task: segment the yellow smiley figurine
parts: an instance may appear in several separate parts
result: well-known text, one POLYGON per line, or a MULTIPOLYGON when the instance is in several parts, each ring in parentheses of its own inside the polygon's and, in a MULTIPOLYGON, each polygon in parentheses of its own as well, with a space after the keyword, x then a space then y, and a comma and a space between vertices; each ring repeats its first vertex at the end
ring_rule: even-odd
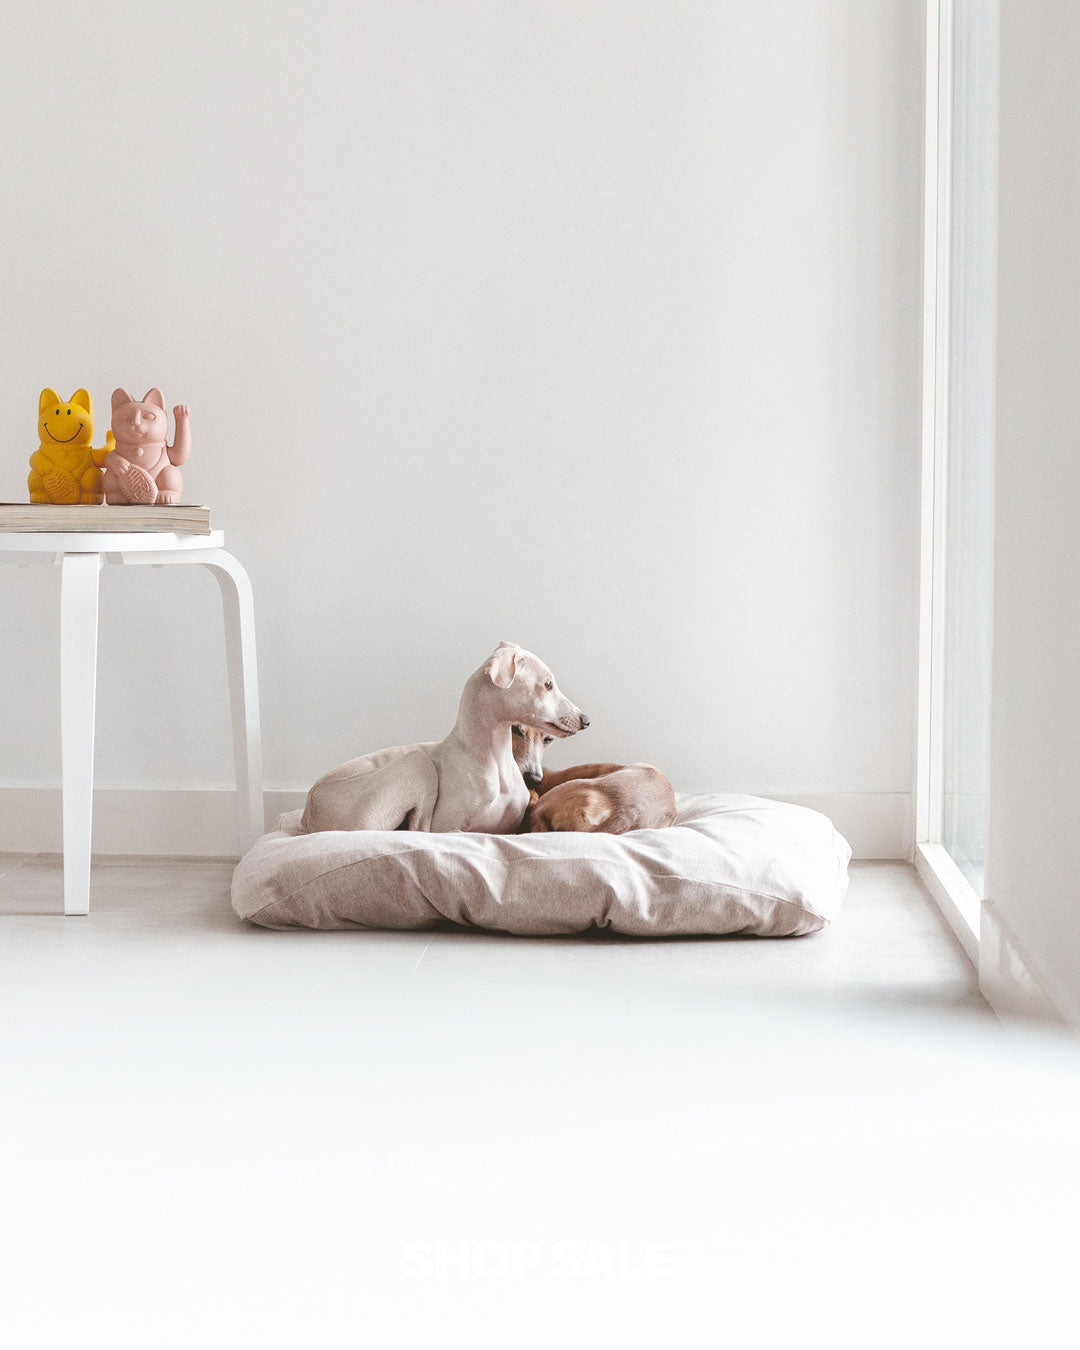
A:
POLYGON ((101 450, 92 449, 93 425, 91 396, 86 389, 77 390, 66 403, 51 388, 45 388, 40 395, 38 422, 39 448, 30 456, 28 482, 31 503, 76 504, 100 504, 104 498, 103 479, 100 467, 115 443, 112 433, 107 433, 106 444, 101 450))

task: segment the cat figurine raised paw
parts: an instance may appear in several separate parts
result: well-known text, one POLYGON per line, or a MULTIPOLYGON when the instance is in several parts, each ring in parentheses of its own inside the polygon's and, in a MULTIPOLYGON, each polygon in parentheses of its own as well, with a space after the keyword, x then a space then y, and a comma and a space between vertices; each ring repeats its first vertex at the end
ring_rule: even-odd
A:
POLYGON ((106 501, 111 504, 172 505, 181 501, 182 477, 178 467, 186 462, 190 454, 189 406, 174 406, 175 433, 173 446, 167 445, 168 417, 162 392, 155 386, 139 402, 121 387, 112 394, 112 433, 115 438, 115 446, 104 462, 104 486, 106 501))
POLYGON ((87 389, 78 389, 66 403, 53 389, 45 388, 40 395, 38 421, 39 447, 29 458, 30 470, 27 481, 31 503, 80 504, 96 505, 103 501, 103 478, 99 466, 113 446, 112 432, 107 435, 105 447, 96 451, 91 445, 93 434, 92 399, 87 389))

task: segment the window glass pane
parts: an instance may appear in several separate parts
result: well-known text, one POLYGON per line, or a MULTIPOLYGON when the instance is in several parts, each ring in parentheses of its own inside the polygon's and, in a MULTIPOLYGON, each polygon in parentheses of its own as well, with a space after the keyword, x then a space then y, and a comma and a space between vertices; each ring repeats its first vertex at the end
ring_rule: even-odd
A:
POLYGON ((996 6, 983 0, 954 0, 950 250, 949 391, 945 502, 946 506, 944 615, 941 840, 981 897, 983 893, 987 813, 992 592, 994 338, 995 280, 995 132, 996 6))

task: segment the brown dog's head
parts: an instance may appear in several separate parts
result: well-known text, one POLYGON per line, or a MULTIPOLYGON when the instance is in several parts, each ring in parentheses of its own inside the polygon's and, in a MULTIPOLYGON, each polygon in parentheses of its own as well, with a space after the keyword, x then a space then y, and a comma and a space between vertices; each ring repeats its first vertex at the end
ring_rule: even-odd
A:
POLYGON ((482 674, 490 682, 489 691, 498 699, 500 716, 509 724, 516 724, 552 737, 568 737, 588 727, 590 719, 558 689, 552 672, 539 658, 514 643, 502 642, 482 668, 482 674))
POLYGON ((613 814, 612 804, 607 795, 587 782, 575 780, 561 783, 530 804, 522 824, 522 832, 594 832, 604 830, 613 814))
POLYGON ((545 749, 555 738, 551 732, 543 732, 522 724, 513 724, 512 729, 512 745, 515 760, 526 784, 530 789, 535 787, 543 780, 543 769, 542 762, 545 749))

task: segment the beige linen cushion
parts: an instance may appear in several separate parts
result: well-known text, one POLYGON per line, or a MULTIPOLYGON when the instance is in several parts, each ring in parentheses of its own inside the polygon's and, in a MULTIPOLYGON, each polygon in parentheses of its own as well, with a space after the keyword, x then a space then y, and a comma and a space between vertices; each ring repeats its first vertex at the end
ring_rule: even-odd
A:
POLYGON ((237 866, 232 883, 232 904, 240 917, 266 927, 425 929, 447 922, 522 935, 574 934, 597 928, 643 937, 744 933, 762 936, 797 936, 822 929, 835 917, 846 890, 850 847, 825 816, 808 809, 742 795, 681 796, 675 826, 620 835, 565 833, 510 835, 384 831, 298 833, 300 811, 281 817, 278 830, 261 838, 237 866))

